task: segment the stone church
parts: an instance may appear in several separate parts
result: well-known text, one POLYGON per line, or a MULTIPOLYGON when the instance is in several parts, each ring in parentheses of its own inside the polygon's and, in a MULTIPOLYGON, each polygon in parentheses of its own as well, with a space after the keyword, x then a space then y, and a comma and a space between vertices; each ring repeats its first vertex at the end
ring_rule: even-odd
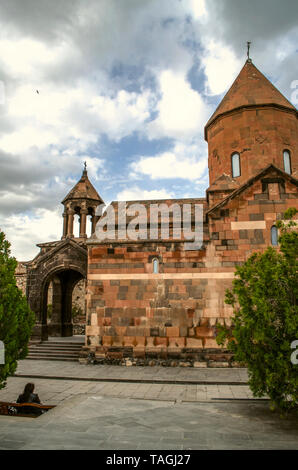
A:
MULTIPOLYGON (((103 217, 97 210, 103 201, 89 180, 86 167, 80 180, 62 202, 65 209, 62 241, 39 244, 40 252, 35 259, 26 264, 26 291, 31 308, 36 314, 36 324, 33 337, 43 339, 52 336, 69 336, 73 335, 72 295, 75 285, 81 280, 86 280, 86 320, 85 345, 81 354, 82 360, 90 355, 97 360, 133 358, 140 361, 149 358, 198 361, 204 352, 218 349, 215 337, 217 324, 230 325, 231 309, 224 301, 225 290, 231 286, 236 266, 242 264, 254 251, 261 251, 270 246, 278 247, 278 233, 275 225, 289 207, 297 207, 298 145, 298 111, 248 59, 235 81, 205 126, 205 139, 208 145, 209 187, 204 198, 155 201, 139 201, 149 210, 150 204, 197 204, 203 206, 203 243, 199 249, 186 250, 183 237, 174 237, 174 218, 170 219, 171 238, 164 239, 159 231, 157 238, 143 240, 99 239, 96 234, 96 224, 103 217), (49 284, 52 290, 52 318, 48 323, 47 310, 49 284), (74 237, 73 224, 75 214, 80 216, 80 233, 74 237), (86 221, 89 216, 92 225, 91 238, 86 236, 86 221)), ((143 224, 149 224, 149 218, 143 224)))

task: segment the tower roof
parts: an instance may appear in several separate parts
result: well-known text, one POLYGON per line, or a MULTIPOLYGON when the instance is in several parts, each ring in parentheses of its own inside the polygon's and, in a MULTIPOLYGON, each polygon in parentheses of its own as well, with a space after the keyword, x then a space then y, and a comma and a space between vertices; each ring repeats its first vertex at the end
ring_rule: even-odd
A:
POLYGON ((81 178, 75 186, 71 190, 67 195, 62 202, 62 204, 70 200, 82 199, 86 199, 95 201, 99 201, 99 203, 104 203, 104 202, 95 189, 89 179, 88 176, 86 167, 85 167, 82 174, 81 178))
POLYGON ((250 106, 273 105, 293 110, 297 112, 297 110, 281 93, 258 69, 249 58, 247 61, 229 90, 205 126, 205 137, 206 135, 206 131, 210 124, 218 117, 233 110, 238 108, 250 106))

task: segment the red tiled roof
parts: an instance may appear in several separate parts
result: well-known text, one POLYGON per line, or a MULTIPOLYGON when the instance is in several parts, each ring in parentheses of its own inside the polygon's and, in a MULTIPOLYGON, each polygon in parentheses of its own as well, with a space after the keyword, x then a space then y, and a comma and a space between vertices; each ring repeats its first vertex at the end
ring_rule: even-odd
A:
POLYGON ((207 191, 209 192, 216 191, 221 191, 234 190, 239 187, 239 185, 236 180, 229 176, 230 175, 223 174, 215 180, 215 182, 209 187, 207 191))
POLYGON ((257 68, 249 59, 245 64, 238 76, 225 96, 205 126, 205 134, 208 127, 217 117, 235 109, 248 106, 263 105, 269 105, 271 104, 287 108, 297 112, 297 110, 281 93, 257 68))
POLYGON ((298 179, 280 169, 273 164, 270 164, 265 168, 245 182, 225 198, 213 206, 207 211, 207 215, 226 205, 229 201, 237 197, 246 189, 252 185, 258 180, 263 177, 268 173, 272 173, 272 172, 276 173, 280 175, 284 178, 288 180, 296 186, 298 186, 298 179))
POLYGON ((63 205, 67 200, 78 199, 87 199, 99 201, 102 203, 104 202, 95 189, 91 183, 88 177, 87 172, 88 171, 84 170, 81 178, 79 181, 68 194, 64 199, 62 202, 63 205))

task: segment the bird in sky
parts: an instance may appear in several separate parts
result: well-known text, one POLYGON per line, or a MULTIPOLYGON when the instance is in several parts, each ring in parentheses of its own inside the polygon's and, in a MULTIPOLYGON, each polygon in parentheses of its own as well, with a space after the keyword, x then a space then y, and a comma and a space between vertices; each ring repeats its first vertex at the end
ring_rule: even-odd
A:
POLYGON ((36 90, 36 93, 39 94, 39 92, 40 91, 36 90))

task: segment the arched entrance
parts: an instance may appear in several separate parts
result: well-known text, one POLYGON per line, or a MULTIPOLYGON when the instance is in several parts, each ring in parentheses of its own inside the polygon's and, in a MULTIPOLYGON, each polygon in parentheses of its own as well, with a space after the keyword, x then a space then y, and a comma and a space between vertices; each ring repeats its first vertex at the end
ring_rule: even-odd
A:
MULTIPOLYGON (((30 307, 36 313, 36 324, 32 335, 32 339, 47 340, 49 336, 72 336, 73 332, 72 305, 72 293, 77 283, 82 279, 87 279, 87 250, 85 245, 77 242, 72 239, 67 239, 51 244, 41 245, 42 249, 41 253, 32 261, 28 267, 27 295, 30 307), (48 322, 48 303, 52 304, 51 318, 48 322), (49 288, 51 289, 51 302, 49 302, 49 288)), ((85 291, 81 294, 85 297, 85 291)))
POLYGON ((77 283, 84 278, 82 273, 73 269, 64 269, 49 275, 44 282, 43 291, 42 320, 42 324, 47 326, 48 336, 68 337, 73 335, 73 291, 77 283))

